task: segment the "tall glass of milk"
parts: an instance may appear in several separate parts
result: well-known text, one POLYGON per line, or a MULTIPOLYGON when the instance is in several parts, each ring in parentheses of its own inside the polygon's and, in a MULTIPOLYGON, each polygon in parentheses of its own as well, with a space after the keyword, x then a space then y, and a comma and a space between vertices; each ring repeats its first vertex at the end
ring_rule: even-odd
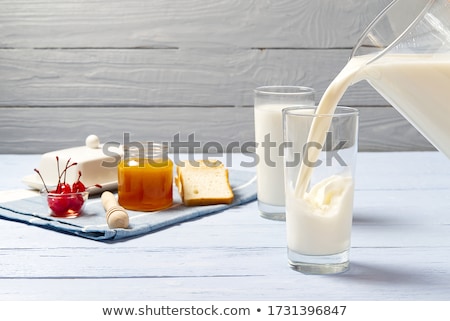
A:
POLYGON ((255 89, 254 96, 254 110, 255 132, 256 154, 258 159, 256 168, 257 170, 257 188, 258 206, 262 217, 275 220, 285 220, 285 215, 284 170, 283 167, 283 130, 282 109, 289 106, 298 105, 314 105, 315 101, 315 94, 314 89, 308 87, 296 86, 266 86, 255 89))
POLYGON ((349 266, 349 252, 350 248, 353 210, 354 178, 358 140, 358 109, 338 106, 332 114, 317 114, 315 107, 307 107, 290 107, 283 110, 284 126, 284 143, 287 243, 289 264, 295 270, 308 274, 327 274, 345 272, 349 266), (326 128, 326 135, 324 141, 311 140, 310 131, 317 128, 312 124, 320 124, 326 128), (305 167, 311 169, 307 182, 298 180, 300 169, 305 167), (306 185, 298 196, 298 186, 306 185))

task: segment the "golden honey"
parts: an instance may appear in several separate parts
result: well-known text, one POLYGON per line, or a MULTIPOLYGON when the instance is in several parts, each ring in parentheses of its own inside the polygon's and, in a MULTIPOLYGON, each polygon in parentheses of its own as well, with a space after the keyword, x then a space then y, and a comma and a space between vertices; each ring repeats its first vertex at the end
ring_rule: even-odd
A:
POLYGON ((167 157, 153 151, 144 155, 140 155, 130 154, 129 157, 124 157, 118 165, 118 201, 120 205, 129 210, 142 211, 155 211, 164 209, 170 207, 173 202, 173 162, 167 157))

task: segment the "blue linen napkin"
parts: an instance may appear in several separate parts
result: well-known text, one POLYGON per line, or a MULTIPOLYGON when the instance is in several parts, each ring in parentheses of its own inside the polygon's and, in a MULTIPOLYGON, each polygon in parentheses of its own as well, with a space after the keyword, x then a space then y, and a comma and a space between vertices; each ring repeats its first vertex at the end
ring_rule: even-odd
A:
POLYGON ((130 219, 130 226, 126 229, 110 229, 106 223, 105 213, 99 196, 90 197, 85 204, 83 215, 77 218, 68 219, 51 217, 48 213, 48 207, 40 195, 0 204, 0 218, 24 223, 56 231, 99 241, 117 241, 146 234, 203 216, 223 211, 228 208, 256 200, 256 176, 254 172, 229 169, 230 183, 234 193, 234 201, 230 204, 222 204, 205 206, 187 207, 183 205, 175 187, 174 190, 174 203, 171 208, 157 212, 148 212, 128 211, 130 219))

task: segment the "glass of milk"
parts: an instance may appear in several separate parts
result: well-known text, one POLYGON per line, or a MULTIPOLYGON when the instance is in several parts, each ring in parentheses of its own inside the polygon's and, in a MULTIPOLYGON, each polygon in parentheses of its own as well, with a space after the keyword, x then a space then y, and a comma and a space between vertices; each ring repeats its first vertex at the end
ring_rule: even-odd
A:
POLYGON ((256 154, 258 158, 257 167, 257 184, 258 206, 262 217, 275 220, 285 220, 285 212, 284 175, 282 152, 283 129, 282 109, 289 106, 296 105, 314 105, 315 94, 314 89, 308 87, 296 86, 265 86, 254 89, 254 109, 255 131, 256 154))
POLYGON ((332 114, 316 114, 316 107, 304 106, 295 106, 283 109, 284 133, 284 144, 287 243, 289 264, 295 270, 308 274, 327 274, 345 272, 349 266, 349 255, 353 213, 354 177, 358 138, 358 110, 353 108, 338 106, 332 114))

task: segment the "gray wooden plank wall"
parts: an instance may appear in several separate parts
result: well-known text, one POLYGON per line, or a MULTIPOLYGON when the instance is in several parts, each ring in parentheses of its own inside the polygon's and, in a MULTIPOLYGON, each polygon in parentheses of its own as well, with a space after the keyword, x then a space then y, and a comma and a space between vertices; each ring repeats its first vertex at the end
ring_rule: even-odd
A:
MULTIPOLYGON (((266 85, 307 85, 317 89, 317 102, 330 82, 345 64, 358 37, 367 25, 391 0, 95 0, 0 0, 0 153, 41 153, 56 149, 81 145, 88 134, 97 134, 103 142, 112 141, 122 142, 124 133, 129 133, 132 140, 173 141, 176 134, 184 141, 190 135, 203 144, 213 140, 225 147, 234 142, 241 144, 253 141, 252 91, 255 87, 266 85)), ((361 108, 360 151, 429 150, 435 149, 376 92, 363 82, 351 87, 340 104, 361 108)))

